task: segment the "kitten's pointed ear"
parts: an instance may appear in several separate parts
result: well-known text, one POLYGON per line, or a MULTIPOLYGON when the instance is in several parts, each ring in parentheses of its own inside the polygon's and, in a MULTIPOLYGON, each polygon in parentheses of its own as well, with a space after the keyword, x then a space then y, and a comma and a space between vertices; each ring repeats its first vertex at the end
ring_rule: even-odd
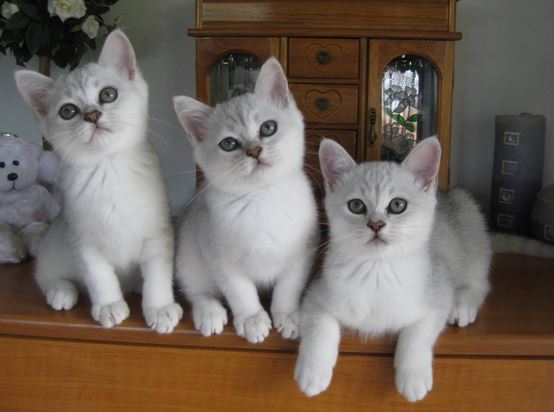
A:
POLYGON ((120 30, 115 30, 108 35, 102 49, 99 59, 99 63, 102 65, 112 66, 118 70, 125 72, 130 80, 133 80, 136 74, 137 70, 136 58, 134 50, 127 36, 120 30))
POLYGON ((174 107, 178 118, 182 126, 187 133, 192 143, 200 142, 206 138, 208 119, 212 112, 212 108, 192 98, 185 96, 175 96, 173 99, 174 107))
POLYGON ((435 136, 426 138, 416 145, 401 165, 413 174, 420 179, 423 184, 423 188, 427 191, 431 188, 435 188, 437 184, 437 177, 440 165, 441 151, 441 147, 438 139, 435 136))
POLYGON ((334 190, 338 181, 342 175, 355 167, 356 163, 354 160, 342 146, 333 140, 329 139, 323 139, 320 145, 319 152, 320 167, 328 187, 332 191, 334 190))
POLYGON ((269 98, 281 108, 288 106, 289 100, 289 93, 287 80, 281 65, 275 57, 270 57, 263 65, 260 70, 255 88, 255 93, 261 96, 269 96, 269 98))
POLYGON ((48 94, 53 86, 54 82, 51 78, 30 70, 17 70, 14 75, 17 87, 25 102, 38 114, 44 116, 48 113, 47 100, 48 94))

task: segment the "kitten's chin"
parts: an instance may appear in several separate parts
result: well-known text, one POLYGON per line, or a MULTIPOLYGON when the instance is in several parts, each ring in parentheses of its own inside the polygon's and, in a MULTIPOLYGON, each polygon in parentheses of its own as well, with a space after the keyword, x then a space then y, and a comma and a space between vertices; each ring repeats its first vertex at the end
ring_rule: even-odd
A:
POLYGON ((94 141, 96 139, 108 136, 108 135, 112 134, 112 130, 106 126, 102 124, 98 124, 93 128, 92 133, 88 141, 89 143, 94 141))
POLYGON ((249 172, 250 175, 263 174, 267 173, 271 168, 271 165, 265 162, 259 161, 258 163, 254 165, 250 173, 249 172))
POLYGON ((368 244, 373 247, 377 248, 381 248, 385 247, 388 243, 383 239, 379 237, 374 237, 368 241, 368 244))
POLYGON ((377 254, 382 253, 387 249, 388 249, 389 243, 385 240, 379 237, 374 237, 370 239, 369 239, 366 244, 367 248, 372 252, 377 254))

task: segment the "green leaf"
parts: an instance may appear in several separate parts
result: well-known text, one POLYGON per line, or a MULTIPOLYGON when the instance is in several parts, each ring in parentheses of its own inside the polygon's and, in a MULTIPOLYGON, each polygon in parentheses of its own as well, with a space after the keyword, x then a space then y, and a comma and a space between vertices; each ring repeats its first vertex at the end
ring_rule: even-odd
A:
POLYGON ((90 39, 86 34, 82 33, 81 37, 80 35, 82 41, 86 44, 87 47, 93 50, 96 48, 96 44, 94 39, 90 39))
POLYGON ((74 55, 69 59, 70 69, 71 70, 75 69, 79 64, 80 61, 87 49, 86 45, 82 42, 76 49, 74 55))
POLYGON ((67 66, 68 60, 66 56, 60 51, 58 51, 54 54, 53 59, 55 63, 55 64, 61 68, 65 68, 67 66))
POLYGON ((390 108, 388 107, 387 106, 384 110, 385 114, 386 114, 391 117, 394 115, 394 114, 390 108))
POLYGON ((30 3, 24 2, 20 2, 19 4, 19 8, 22 13, 34 20, 41 21, 45 20, 49 17, 48 16, 46 12, 40 10, 38 5, 30 3))
POLYGON ((25 35, 25 41, 28 48, 31 54, 35 54, 43 47, 48 44, 50 34, 47 27, 43 26, 36 22, 32 22, 32 23, 28 25, 25 35))
POLYGON ((404 126, 407 130, 413 133, 415 131, 415 127, 413 123, 405 123, 404 126))
POLYGON ((27 26, 31 21, 31 19, 27 16, 20 12, 18 12, 11 16, 10 18, 6 23, 4 27, 4 30, 15 30, 23 28, 27 26))
POLYGON ((414 114, 410 116, 409 115, 408 121, 411 122, 415 122, 419 121, 423 117, 422 115, 418 113, 419 114, 414 114))
POLYGON ((398 114, 393 114, 391 117, 397 122, 402 125, 404 125, 406 124, 406 120, 404 119, 402 115, 398 114))

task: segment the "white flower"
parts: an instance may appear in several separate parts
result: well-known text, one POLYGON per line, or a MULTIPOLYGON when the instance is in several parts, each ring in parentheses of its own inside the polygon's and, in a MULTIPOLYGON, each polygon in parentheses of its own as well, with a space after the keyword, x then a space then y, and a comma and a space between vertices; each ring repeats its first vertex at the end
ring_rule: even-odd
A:
POLYGON ((83 0, 48 0, 48 10, 51 16, 57 15, 62 21, 71 18, 79 18, 83 17, 86 13, 86 7, 83 0))
POLYGON ((98 22, 94 16, 90 16, 81 24, 81 29, 90 39, 94 39, 97 35, 100 26, 98 22))
POLYGON ((20 11, 17 5, 13 3, 9 2, 6 2, 2 4, 1 10, 1 14, 4 18, 9 19, 15 14, 20 11))

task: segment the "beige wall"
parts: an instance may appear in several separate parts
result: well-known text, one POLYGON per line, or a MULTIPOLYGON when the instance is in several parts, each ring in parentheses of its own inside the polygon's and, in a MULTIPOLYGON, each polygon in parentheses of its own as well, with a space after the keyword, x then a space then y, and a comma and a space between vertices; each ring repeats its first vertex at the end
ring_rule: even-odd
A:
POLYGON ((543 185, 554 184, 554 0, 461 0, 458 4, 457 28, 464 36, 456 47, 452 161, 452 175, 454 183, 471 191, 483 205, 488 205, 490 193, 494 147, 494 119, 496 114, 516 114, 527 112, 544 115, 546 119, 546 140, 543 185))

